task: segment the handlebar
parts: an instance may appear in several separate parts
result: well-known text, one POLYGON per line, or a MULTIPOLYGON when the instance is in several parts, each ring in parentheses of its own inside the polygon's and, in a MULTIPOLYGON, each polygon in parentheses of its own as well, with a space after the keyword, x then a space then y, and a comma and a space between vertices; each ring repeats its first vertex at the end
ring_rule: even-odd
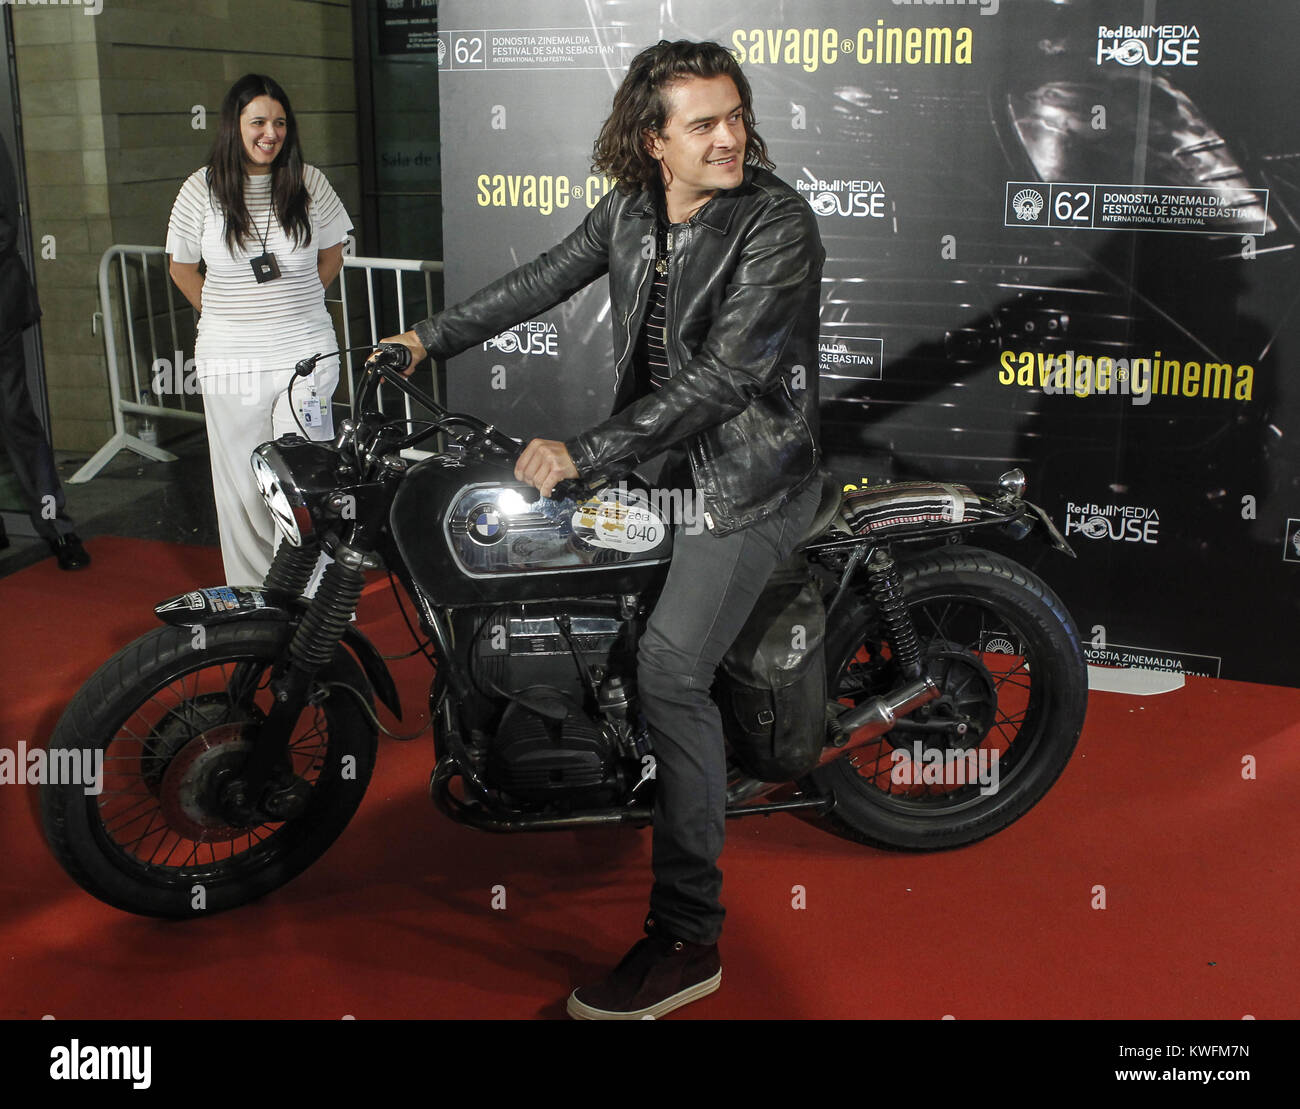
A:
MULTIPOLYGON (((398 449, 412 445, 437 431, 449 432, 454 425, 462 425, 469 433, 463 437, 469 446, 488 445, 501 452, 501 463, 513 469, 524 449, 524 444, 474 415, 450 412, 412 383, 403 373, 412 364, 412 350, 403 344, 381 342, 373 347, 374 352, 366 363, 366 371, 357 398, 357 409, 364 412, 366 404, 376 395, 381 381, 387 381, 437 416, 435 427, 409 436, 396 445, 398 449)), ((595 490, 581 479, 564 479, 552 489, 551 500, 584 499, 595 490)), ((302 368, 305 361, 297 367, 301 374, 302 368)))
POLYGON ((592 487, 580 479, 563 479, 554 486, 550 499, 556 501, 571 499, 578 501, 586 500, 593 492, 592 487))

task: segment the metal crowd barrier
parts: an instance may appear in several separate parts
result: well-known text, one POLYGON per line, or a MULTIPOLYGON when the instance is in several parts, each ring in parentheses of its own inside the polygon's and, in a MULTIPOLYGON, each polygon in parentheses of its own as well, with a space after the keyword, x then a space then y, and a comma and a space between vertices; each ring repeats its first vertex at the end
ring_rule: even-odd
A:
MULTIPOLYGON (((197 315, 170 279, 166 254, 161 246, 114 244, 101 257, 98 274, 99 308, 92 318, 92 333, 102 326, 114 429, 112 436, 68 481, 75 484, 90 482, 120 450, 127 449, 153 461, 174 462, 176 455, 140 437, 139 428, 130 426, 127 418, 202 422, 203 416, 195 382, 184 370, 192 354, 197 315), (159 367, 170 373, 169 387, 161 394, 154 388, 159 367), (171 346, 160 353, 164 341, 171 346)), ((356 272, 364 285, 364 332, 369 343, 407 329, 406 282, 415 283, 414 275, 423 275, 424 318, 433 313, 436 303, 431 276, 444 268, 440 261, 345 256, 339 277, 327 292, 327 304, 339 304, 345 350, 355 345, 353 311, 361 306, 349 298, 349 275, 356 272), (380 318, 375 282, 388 280, 384 275, 392 275, 396 300, 396 328, 380 318)), ((349 406, 356 396, 351 358, 342 357, 342 367, 349 406)), ((432 383, 432 394, 441 403, 436 371, 432 383)), ((413 416, 410 400, 401 396, 407 418, 413 416)), ((380 406, 384 409, 384 393, 381 389, 380 406)))

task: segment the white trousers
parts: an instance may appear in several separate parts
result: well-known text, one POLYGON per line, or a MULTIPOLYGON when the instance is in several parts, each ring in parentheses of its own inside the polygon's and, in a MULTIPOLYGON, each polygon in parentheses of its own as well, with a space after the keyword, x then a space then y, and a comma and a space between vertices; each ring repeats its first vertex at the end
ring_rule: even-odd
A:
POLYGON ((219 533, 226 585, 261 585, 280 539, 253 475, 249 457, 258 445, 292 431, 318 441, 334 438, 332 399, 339 375, 338 358, 323 359, 311 377, 294 379, 292 370, 250 373, 232 368, 206 372, 202 362, 198 368, 198 381, 203 395, 219 533), (292 379, 292 409, 284 392, 292 379))

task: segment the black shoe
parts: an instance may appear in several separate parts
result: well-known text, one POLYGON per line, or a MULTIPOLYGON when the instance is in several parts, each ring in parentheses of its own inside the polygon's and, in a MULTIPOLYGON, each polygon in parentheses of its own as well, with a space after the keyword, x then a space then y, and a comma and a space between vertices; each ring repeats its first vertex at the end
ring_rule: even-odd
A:
POLYGON ((721 980, 720 956, 716 944, 697 944, 660 933, 648 922, 647 927, 652 933, 636 944, 602 983, 576 988, 568 999, 567 1012, 574 1019, 609 1020, 654 1019, 718 990, 721 980))
POLYGON ((68 533, 55 540, 47 540, 58 561, 59 569, 67 571, 76 570, 84 568, 90 564, 91 558, 78 537, 73 533, 68 533))

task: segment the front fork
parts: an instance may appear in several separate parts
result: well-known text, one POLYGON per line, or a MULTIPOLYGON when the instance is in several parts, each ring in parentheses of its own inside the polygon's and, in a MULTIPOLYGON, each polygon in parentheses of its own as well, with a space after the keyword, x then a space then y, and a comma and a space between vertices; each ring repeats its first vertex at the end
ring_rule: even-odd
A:
MULTIPOLYGON (((285 820, 300 814, 310 797, 311 787, 297 775, 279 776, 276 769, 289 765, 289 742, 301 713, 309 702, 312 683, 318 671, 329 662, 348 625, 365 583, 358 556, 351 567, 338 557, 326 568, 316 593, 289 645, 287 665, 271 679, 272 708, 260 725, 254 747, 239 776, 226 784, 221 793, 222 814, 238 826, 270 819, 285 820)), ((267 577, 268 585, 275 569, 267 577)))
MULTIPOLYGON (((274 700, 271 709, 259 726, 253 749, 239 775, 222 786, 220 805, 224 816, 238 827, 267 820, 288 820, 300 814, 310 799, 311 787, 299 775, 279 773, 282 767, 291 766, 289 743, 302 712, 312 700, 311 690, 315 675, 331 660, 353 616, 364 585, 364 570, 379 564, 367 551, 373 549, 376 531, 386 517, 386 507, 405 472, 405 461, 396 456, 386 458, 384 482, 390 495, 384 499, 385 511, 370 512, 367 522, 358 521, 350 531, 347 542, 340 541, 289 646, 287 663, 273 675, 269 686, 274 700)), ((318 541, 296 548, 282 542, 264 581, 264 587, 290 590, 300 597, 313 573, 320 549, 318 541)))

